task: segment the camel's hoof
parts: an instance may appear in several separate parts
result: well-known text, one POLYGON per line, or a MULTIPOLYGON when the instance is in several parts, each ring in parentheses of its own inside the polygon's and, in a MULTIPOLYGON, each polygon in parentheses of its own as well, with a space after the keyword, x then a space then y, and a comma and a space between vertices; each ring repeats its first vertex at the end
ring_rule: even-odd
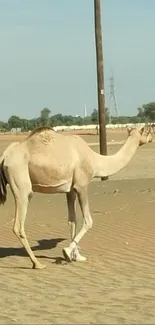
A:
POLYGON ((63 249, 63 253, 64 257, 67 262, 75 261, 77 262, 81 262, 86 260, 86 257, 82 256, 79 252, 77 248, 73 249, 69 247, 63 249))
POLYGON ((37 263, 33 263, 33 264, 32 268, 35 269, 45 269, 47 266, 38 262, 37 263))
POLYGON ((67 262, 71 262, 72 259, 71 254, 72 250, 68 247, 66 248, 65 248, 62 250, 64 257, 67 262))
POLYGON ((73 256, 73 261, 80 262, 86 261, 87 258, 84 256, 83 256, 79 253, 77 254, 75 254, 74 258, 73 256))
POLYGON ((81 262, 86 260, 86 257, 82 256, 79 252, 78 248, 75 248, 72 252, 72 260, 77 262, 81 262))

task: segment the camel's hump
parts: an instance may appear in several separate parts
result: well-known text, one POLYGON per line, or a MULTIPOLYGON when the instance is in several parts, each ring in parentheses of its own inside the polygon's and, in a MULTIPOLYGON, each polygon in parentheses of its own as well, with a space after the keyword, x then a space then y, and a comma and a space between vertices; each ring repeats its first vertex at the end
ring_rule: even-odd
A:
POLYGON ((40 126, 42 127, 38 127, 31 132, 28 136, 27 139, 28 141, 35 138, 38 142, 38 140, 42 142, 47 143, 54 139, 56 135, 56 133, 51 127, 47 126, 40 126))
POLYGON ((53 128, 52 130, 52 127, 48 126, 41 126, 36 128, 32 131, 31 132, 28 136, 28 138, 29 138, 36 135, 41 133, 44 132, 50 131, 55 132, 53 128))

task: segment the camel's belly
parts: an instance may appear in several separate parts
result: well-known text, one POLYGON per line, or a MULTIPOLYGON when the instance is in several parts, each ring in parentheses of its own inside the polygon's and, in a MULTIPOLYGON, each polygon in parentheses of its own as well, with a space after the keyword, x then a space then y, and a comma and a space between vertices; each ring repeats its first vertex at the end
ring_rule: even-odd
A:
POLYGON ((70 192, 71 187, 72 183, 70 182, 66 182, 63 184, 58 183, 54 185, 32 184, 32 188, 33 192, 36 192, 46 194, 64 193, 70 192))

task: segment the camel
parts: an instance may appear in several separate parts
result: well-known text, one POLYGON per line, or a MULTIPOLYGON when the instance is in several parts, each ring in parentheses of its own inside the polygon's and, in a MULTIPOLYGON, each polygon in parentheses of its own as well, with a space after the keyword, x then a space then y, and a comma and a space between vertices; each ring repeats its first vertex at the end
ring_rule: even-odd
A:
POLYGON ((32 198, 33 192, 37 192, 47 194, 62 193, 66 193, 68 212, 68 222, 70 226, 71 238, 71 244, 63 249, 63 254, 66 261, 83 261, 87 259, 80 254, 78 244, 82 238, 92 226, 93 222, 90 212, 87 191, 88 185, 93 178, 97 178, 109 176, 115 174, 127 165, 135 153, 138 147, 152 141, 151 133, 147 126, 138 128, 129 128, 127 139, 122 147, 116 154, 105 156, 99 154, 92 150, 86 142, 81 137, 74 135, 67 135, 59 134, 49 127, 40 127, 31 132, 23 141, 10 144, 5 150, 0 158, 0 204, 4 204, 7 198, 7 185, 9 185, 13 194, 15 203, 15 215, 13 227, 13 231, 27 252, 32 263, 32 267, 36 269, 42 269, 47 267, 38 261, 30 247, 25 231, 24 226, 27 213, 28 204, 32 198), (77 234, 76 213, 76 199, 78 199, 83 217, 83 226, 77 234))

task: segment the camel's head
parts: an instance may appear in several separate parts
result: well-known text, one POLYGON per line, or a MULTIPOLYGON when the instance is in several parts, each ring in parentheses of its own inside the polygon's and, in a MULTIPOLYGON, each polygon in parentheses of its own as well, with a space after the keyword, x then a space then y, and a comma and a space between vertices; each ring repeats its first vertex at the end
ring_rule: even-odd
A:
POLYGON ((145 125, 146 126, 142 126, 138 128, 132 128, 130 127, 127 129, 128 133, 129 136, 134 135, 139 137, 139 146, 140 146, 147 143, 152 142, 153 139, 151 133, 151 126, 145 125))

